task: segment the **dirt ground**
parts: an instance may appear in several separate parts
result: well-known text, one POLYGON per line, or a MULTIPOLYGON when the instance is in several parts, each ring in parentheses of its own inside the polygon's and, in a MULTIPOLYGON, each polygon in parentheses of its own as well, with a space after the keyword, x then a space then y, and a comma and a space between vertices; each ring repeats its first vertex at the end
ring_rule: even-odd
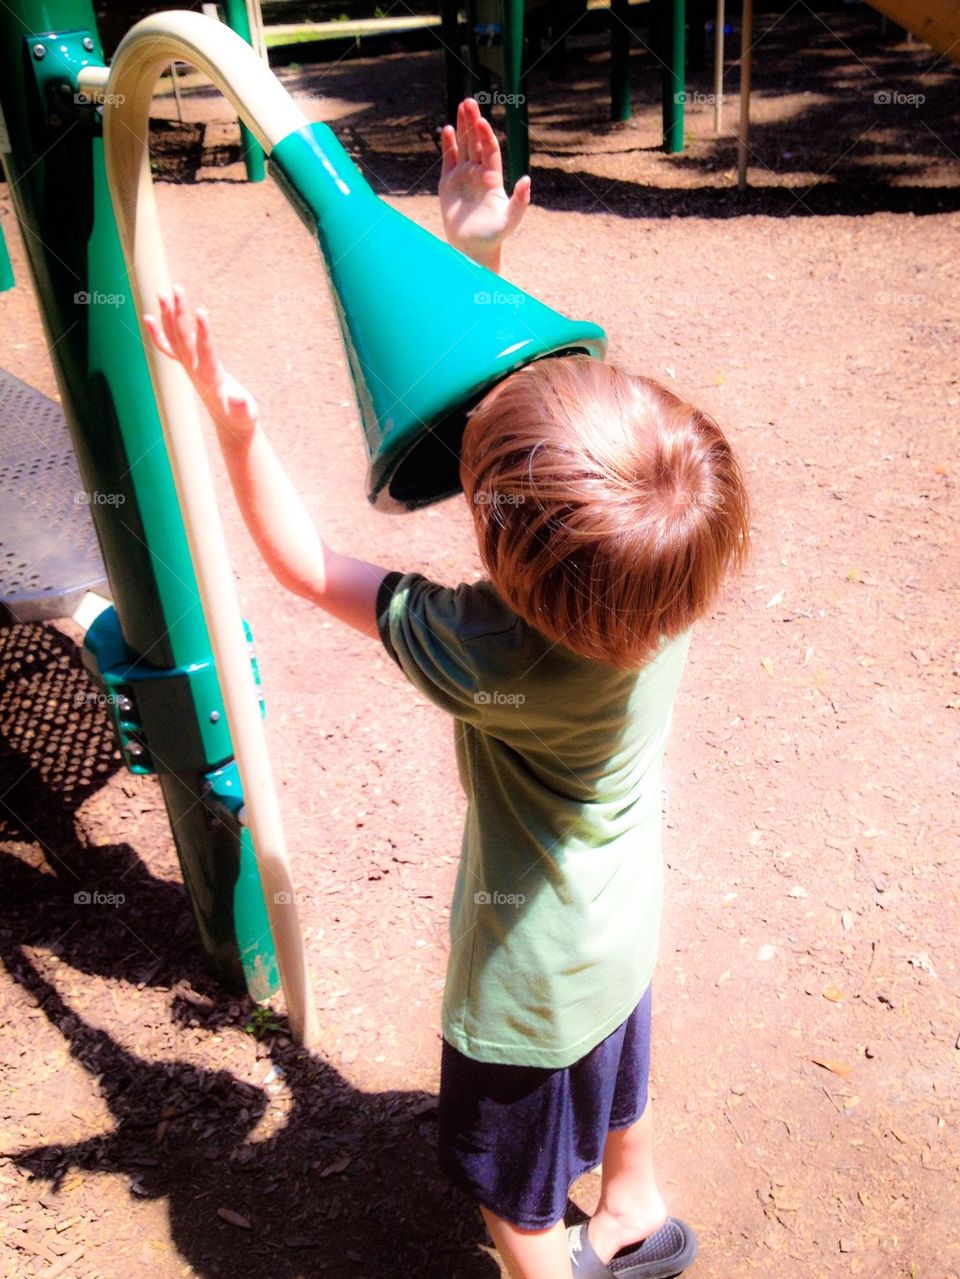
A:
MULTIPOLYGON (((666 911, 656 991, 653 1077, 660 1173, 668 1203, 700 1233, 697 1278, 958 1279, 960 1159, 957 828, 958 630, 956 312, 960 194, 957 73, 922 46, 884 42, 864 9, 819 17, 800 5, 762 37, 757 51, 753 191, 733 191, 734 141, 712 136, 712 107, 693 104, 683 156, 658 152, 658 84, 648 53, 635 53, 636 115, 627 127, 607 123, 605 55, 598 41, 572 41, 565 73, 534 69, 531 114, 535 206, 507 255, 506 275, 557 309, 604 324, 613 359, 675 384, 719 418, 739 450, 754 502, 753 558, 695 639, 668 755, 666 911), (925 95, 922 105, 874 103, 878 89, 925 95)), ((474 1215, 435 1169, 435 1107, 445 935, 463 809, 445 717, 412 694, 386 656, 275 586, 252 549, 218 470, 243 606, 254 630, 323 1030, 321 1051, 307 1057, 279 1029, 255 1040, 249 1002, 223 994, 205 974, 156 781, 123 772, 77 656, 81 633, 73 624, 0 630, 0 953, 2 957, 0 1268, 8 1276, 276 1279, 495 1278, 500 1268, 474 1215), (119 906, 75 906, 79 889, 124 895, 119 906)), ((368 508, 356 411, 319 258, 276 187, 244 184, 228 109, 187 82, 186 125, 158 130, 159 202, 175 274, 210 308, 226 359, 258 395, 267 429, 334 546, 452 582, 480 575, 463 502, 390 518, 368 508)), ((281 71, 311 117, 330 120, 377 188, 414 220, 438 231, 436 143, 442 69, 437 53, 399 54, 281 71)), ((3 216, 21 288, 0 297, 2 364, 51 395, 56 391, 17 236, 3 216)), ((594 1174, 574 1187, 574 1204, 589 1212, 599 1188, 594 1174)))

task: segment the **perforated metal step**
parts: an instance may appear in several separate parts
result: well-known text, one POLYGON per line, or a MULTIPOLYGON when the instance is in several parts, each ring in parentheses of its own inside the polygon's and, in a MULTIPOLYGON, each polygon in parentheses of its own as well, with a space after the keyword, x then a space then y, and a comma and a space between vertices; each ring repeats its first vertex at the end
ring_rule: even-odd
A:
POLYGON ((105 593, 106 575, 94 527, 61 406, 0 368, 0 620, 40 621, 72 615, 88 589, 105 593))

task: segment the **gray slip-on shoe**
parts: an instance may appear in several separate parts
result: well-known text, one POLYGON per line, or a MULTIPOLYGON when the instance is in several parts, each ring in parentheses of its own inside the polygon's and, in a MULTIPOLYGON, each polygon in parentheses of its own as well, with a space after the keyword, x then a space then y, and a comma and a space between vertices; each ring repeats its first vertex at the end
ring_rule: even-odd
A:
POLYGON ((589 1241, 586 1222, 568 1228, 568 1242, 574 1279, 611 1279, 612 1275, 620 1279, 672 1279, 690 1265, 696 1256, 697 1242, 693 1230, 685 1223, 671 1216, 661 1228, 638 1245, 619 1251, 607 1266, 600 1260, 589 1241))

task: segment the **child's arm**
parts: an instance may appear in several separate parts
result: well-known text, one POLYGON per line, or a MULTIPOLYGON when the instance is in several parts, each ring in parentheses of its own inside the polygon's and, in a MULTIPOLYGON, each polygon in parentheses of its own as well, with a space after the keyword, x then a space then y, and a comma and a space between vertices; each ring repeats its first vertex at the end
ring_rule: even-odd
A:
POLYGON ((441 131, 442 165, 439 194, 444 230, 449 243, 481 265, 499 274, 503 240, 516 229, 530 201, 530 177, 519 178, 511 197, 507 196, 504 188, 499 144, 490 125, 482 116, 476 100, 466 99, 459 105, 456 130, 449 124, 441 131))
POLYGON ((377 637, 376 604, 378 589, 388 570, 336 552, 324 543, 258 421, 258 409, 252 395, 224 370, 212 344, 209 319, 203 310, 197 310, 196 329, 187 308, 184 290, 176 285, 172 298, 159 296, 162 327, 154 316, 144 315, 144 321, 158 350, 182 363, 213 420, 237 501, 245 522, 271 572, 284 587, 318 605, 337 618, 372 637, 377 637))

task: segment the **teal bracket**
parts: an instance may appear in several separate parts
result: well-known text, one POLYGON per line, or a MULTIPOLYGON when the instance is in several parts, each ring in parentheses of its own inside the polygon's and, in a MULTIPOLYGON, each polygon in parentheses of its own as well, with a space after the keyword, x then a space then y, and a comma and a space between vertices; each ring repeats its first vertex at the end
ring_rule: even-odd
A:
POLYGON ((94 32, 86 29, 66 32, 30 35, 26 37, 27 54, 40 97, 40 116, 50 137, 60 136, 71 124, 79 122, 92 126, 100 125, 100 113, 95 103, 79 92, 78 75, 81 69, 91 66, 105 67, 101 48, 94 32))
MULTIPOLYGON (((232 756, 232 745, 213 658, 184 667, 154 668, 141 664, 124 642, 115 610, 110 606, 99 615, 88 630, 83 647, 83 664, 100 688, 127 766, 136 774, 201 771, 221 765, 232 756), (175 760, 175 770, 165 762, 175 760)), ((256 683, 260 686, 259 668, 251 651, 251 661, 256 683)), ((253 645, 249 626, 243 622, 248 645, 253 645)), ((261 695, 261 715, 266 709, 261 695)))

